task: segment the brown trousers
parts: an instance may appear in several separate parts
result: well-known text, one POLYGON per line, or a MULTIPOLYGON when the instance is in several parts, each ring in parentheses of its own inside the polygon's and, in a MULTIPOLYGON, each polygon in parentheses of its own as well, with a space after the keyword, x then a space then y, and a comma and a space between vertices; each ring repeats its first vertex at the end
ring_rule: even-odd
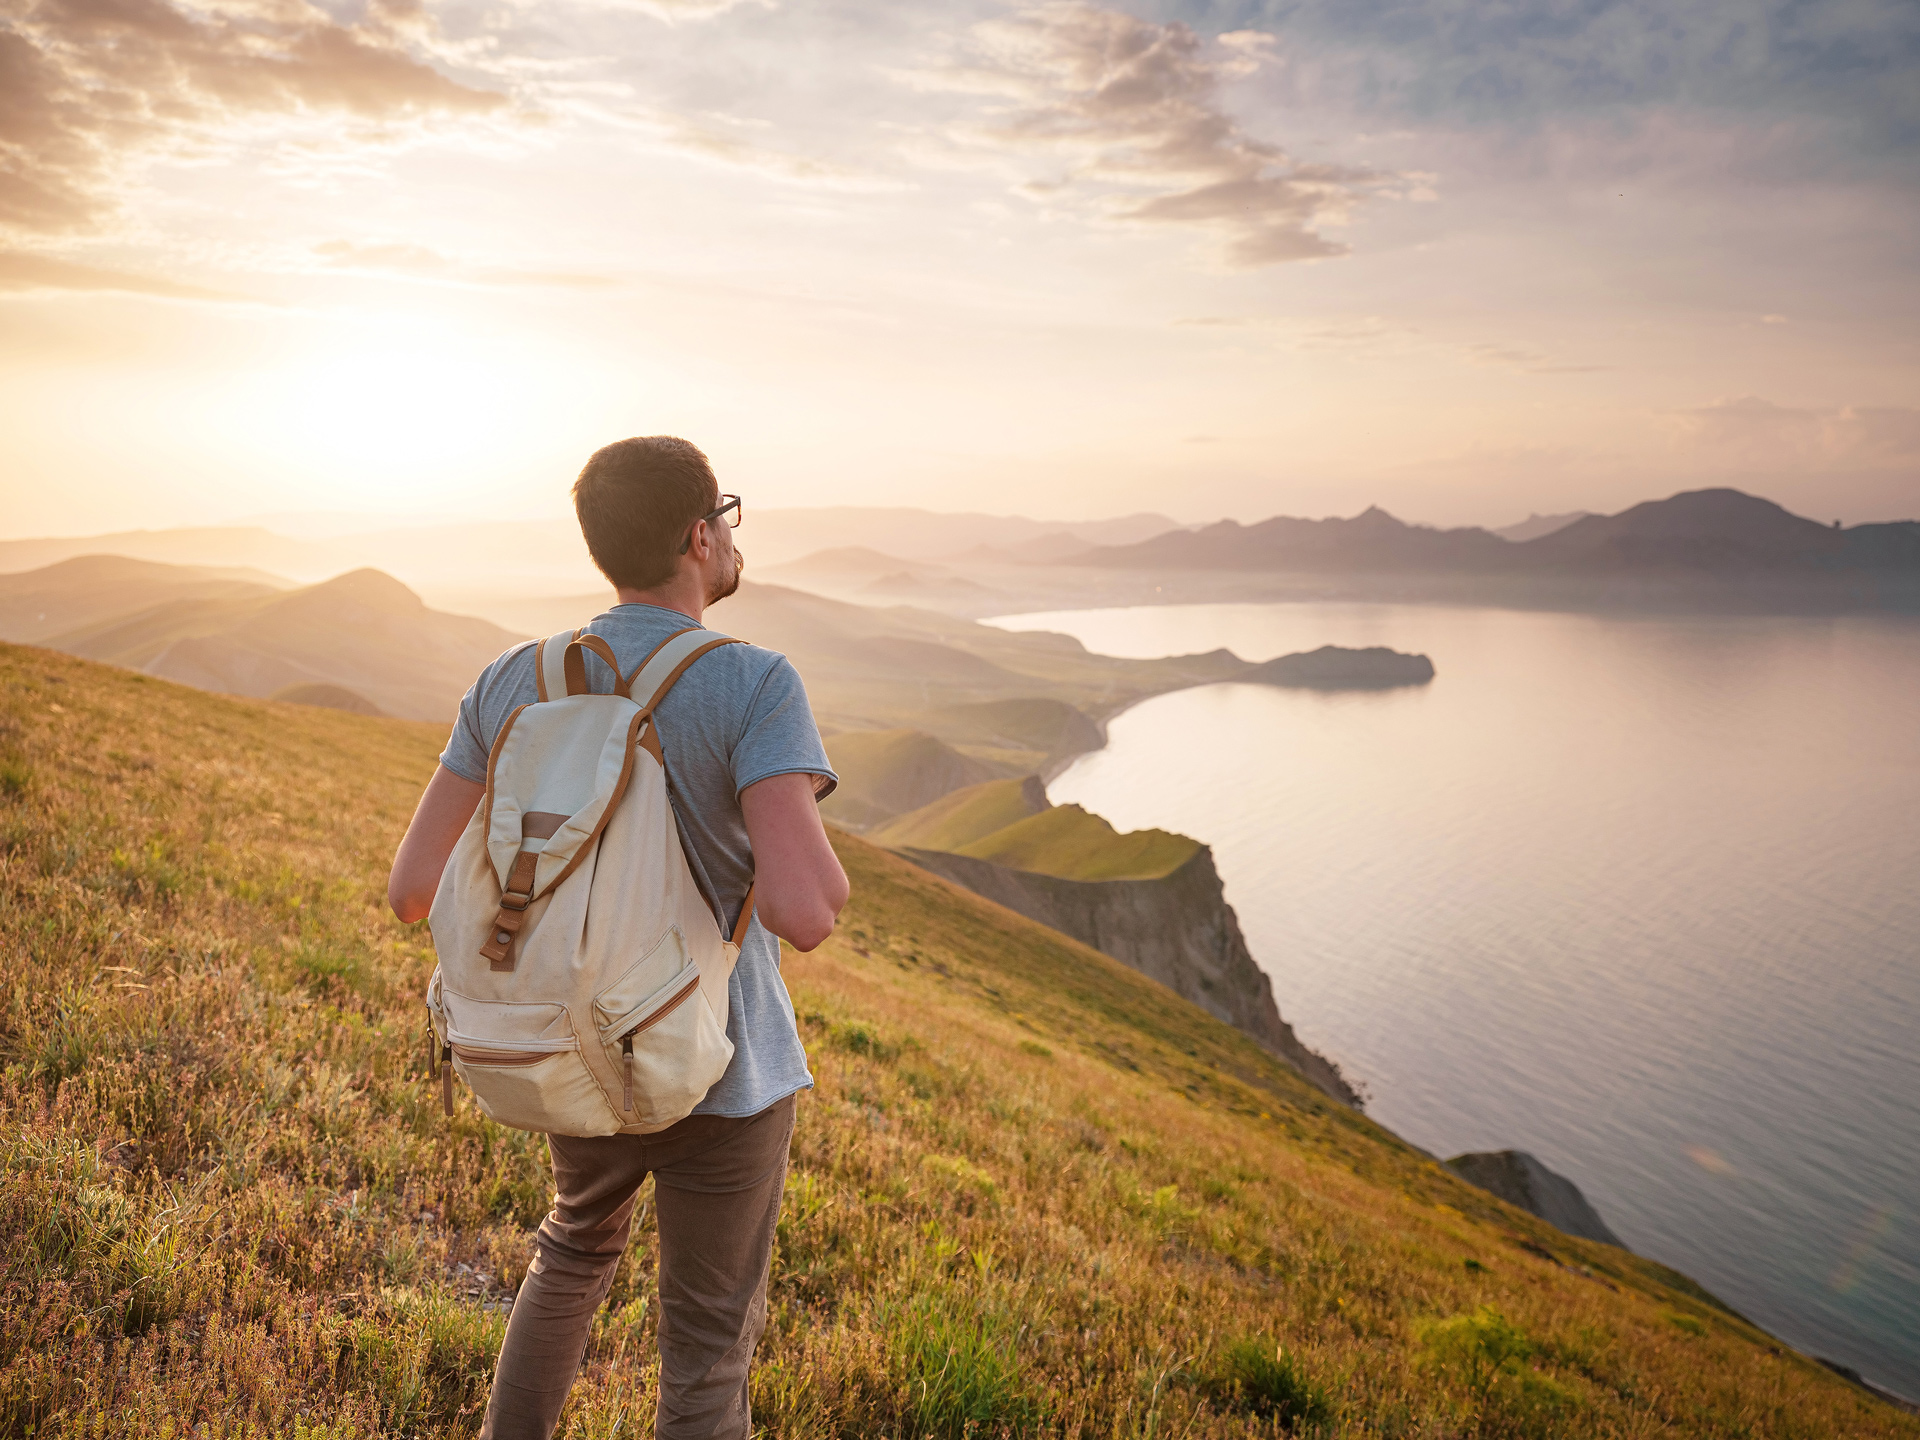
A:
POLYGON ((557 1191, 555 1207, 536 1232, 537 1255, 516 1297, 487 1407, 481 1440, 549 1440, 584 1354, 595 1309, 605 1297, 629 1237, 636 1193, 649 1172, 654 1176, 659 1241, 657 1342, 660 1355, 660 1394, 654 1434, 664 1440, 744 1440, 752 1431, 747 1382, 749 1363, 766 1321, 766 1293, 773 1237, 784 1186, 796 1101, 789 1097, 750 1117, 692 1116, 656 1134, 549 1138, 557 1191))

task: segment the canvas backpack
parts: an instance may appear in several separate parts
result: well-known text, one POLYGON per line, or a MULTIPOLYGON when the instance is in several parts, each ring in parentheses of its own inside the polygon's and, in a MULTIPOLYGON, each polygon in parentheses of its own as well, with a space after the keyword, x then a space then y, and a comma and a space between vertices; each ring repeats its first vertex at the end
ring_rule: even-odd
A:
POLYGON ((684 1118, 722 1076, 734 1052, 727 1035, 729 979, 754 907, 751 886, 730 937, 690 873, 670 806, 655 708, 689 666, 733 638, 694 626, 669 637, 607 696, 588 692, 584 654, 591 650, 621 676, 613 650, 601 636, 568 630, 539 642, 536 658, 538 699, 509 714, 492 746, 483 800, 453 849, 435 896, 429 923, 439 963, 428 985, 427 1004, 444 1107, 453 1114, 452 1077, 458 1072, 492 1120, 521 1129, 574 1136, 654 1132, 684 1118))

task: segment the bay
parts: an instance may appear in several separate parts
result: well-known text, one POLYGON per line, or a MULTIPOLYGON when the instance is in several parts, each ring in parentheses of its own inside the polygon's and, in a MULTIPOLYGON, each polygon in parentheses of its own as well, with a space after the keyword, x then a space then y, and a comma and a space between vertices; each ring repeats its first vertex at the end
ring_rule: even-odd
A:
POLYGON ((1161 826, 1205 840, 1285 1017, 1370 1091, 1369 1114, 1434 1154, 1519 1147, 1575 1180, 1631 1248, 1679 1268, 1796 1347, 1849 1364, 1885 1387, 1920 1397, 1920 621, 1901 618, 1624 618, 1424 606, 1300 603, 1110 609, 1003 617, 989 624, 1066 632, 1100 653, 1146 657, 1228 647, 1252 661, 1330 643, 1425 652, 1438 668, 1430 686, 1337 694, 1225 684, 1154 698, 1113 719, 1107 748, 1082 757, 1048 787, 1055 803, 1078 802, 1124 829, 1161 826))

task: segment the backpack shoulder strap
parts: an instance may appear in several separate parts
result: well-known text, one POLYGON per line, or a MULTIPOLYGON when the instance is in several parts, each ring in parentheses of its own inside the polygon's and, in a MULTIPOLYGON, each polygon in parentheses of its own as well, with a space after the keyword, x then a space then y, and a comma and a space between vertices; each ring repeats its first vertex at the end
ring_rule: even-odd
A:
POLYGON ((616 694, 627 695, 627 686, 620 679, 618 660, 606 639, 582 629, 559 632, 538 643, 536 654, 536 678, 538 698, 541 702, 590 693, 585 667, 585 653, 589 650, 598 655, 613 672, 616 680, 616 694))
POLYGON ((582 632, 578 629, 568 629, 536 642, 536 679, 539 703, 563 697, 568 693, 565 674, 565 657, 568 646, 582 632))
POLYGON ((677 632, 656 648, 625 686, 643 713, 650 714, 686 670, 702 656, 723 646, 742 642, 735 638, 696 626, 677 632))

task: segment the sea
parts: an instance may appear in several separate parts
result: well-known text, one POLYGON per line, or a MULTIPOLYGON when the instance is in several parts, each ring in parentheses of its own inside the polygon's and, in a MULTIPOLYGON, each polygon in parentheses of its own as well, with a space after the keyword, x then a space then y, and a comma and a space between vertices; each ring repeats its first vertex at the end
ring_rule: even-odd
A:
POLYGON ((1332 693, 1227 683, 1158 696, 1112 718, 1106 748, 1081 757, 1048 786, 1054 803, 1077 802, 1125 829, 1159 826, 1204 840, 1286 1020, 1366 1090, 1368 1114, 1434 1155, 1521 1148, 1573 1180, 1629 1248, 1682 1270, 1774 1335, 1903 1395, 1920 1398, 1920 618, 1624 617, 1391 604, 1283 603, 1118 608, 999 617, 988 624, 1071 634, 1095 652, 1141 658, 1227 648, 1252 661, 1329 644, 1390 647, 1431 657, 1437 678, 1417 688, 1332 693))

